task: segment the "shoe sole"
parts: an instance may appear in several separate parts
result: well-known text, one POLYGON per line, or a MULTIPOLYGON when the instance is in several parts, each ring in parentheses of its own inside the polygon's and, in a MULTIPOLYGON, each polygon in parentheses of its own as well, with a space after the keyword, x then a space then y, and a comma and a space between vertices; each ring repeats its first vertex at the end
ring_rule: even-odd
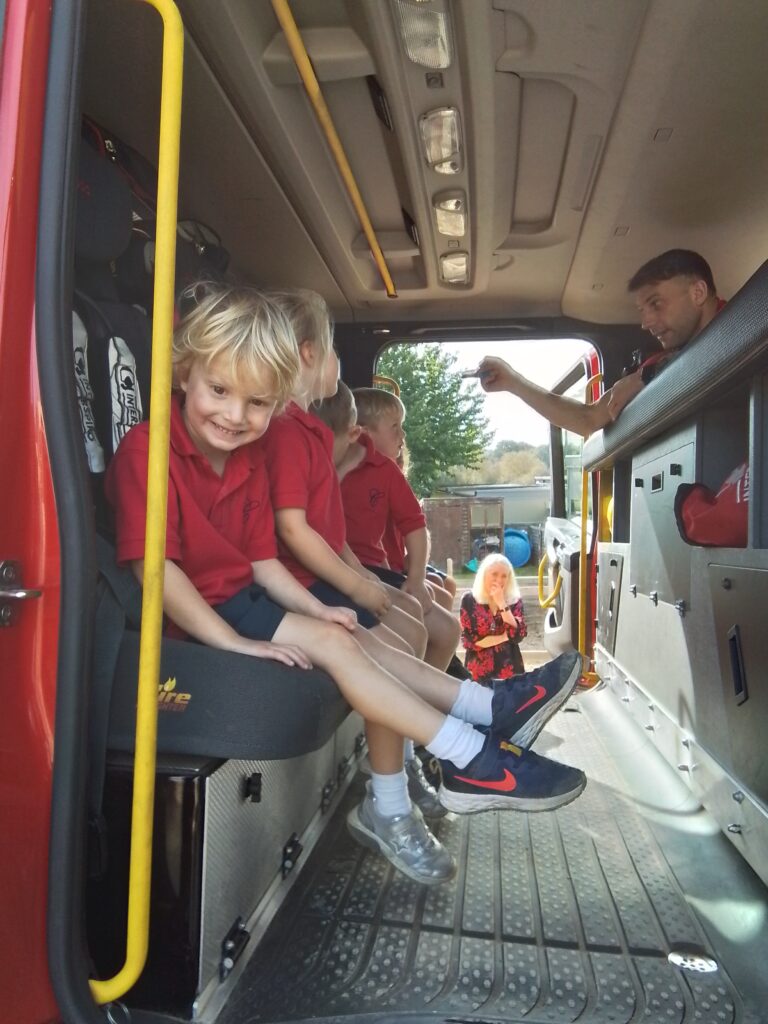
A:
POLYGON ((415 871, 407 865, 400 863, 378 836, 366 827, 359 818, 358 807, 354 807, 347 817, 347 828, 354 839, 361 844, 382 854, 399 872, 417 883, 430 886, 443 884, 451 880, 456 875, 457 865, 453 863, 453 869, 450 875, 443 878, 426 878, 415 871))
POLYGON ((546 723, 572 694, 577 685, 582 673, 582 662, 580 657, 575 663, 570 675, 559 691, 555 694, 515 733, 509 738, 512 743, 526 749, 530 748, 546 723))
POLYGON ((551 811, 566 805, 576 799, 585 789, 587 781, 585 776, 580 786, 566 793, 542 798, 528 798, 508 796, 497 793, 467 793, 450 791, 442 784, 439 791, 440 801, 447 810, 460 814, 469 814, 492 810, 512 810, 530 812, 551 811))

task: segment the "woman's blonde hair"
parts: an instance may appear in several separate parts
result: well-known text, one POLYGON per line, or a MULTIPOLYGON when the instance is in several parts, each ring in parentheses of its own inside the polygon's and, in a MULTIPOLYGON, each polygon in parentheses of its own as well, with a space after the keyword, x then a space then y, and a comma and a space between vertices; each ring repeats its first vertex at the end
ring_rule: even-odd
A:
POLYGON ((174 379, 177 385, 188 373, 192 363, 199 359, 207 366, 221 357, 227 360, 233 378, 263 380, 265 372, 271 377, 272 393, 280 407, 286 402, 294 390, 300 369, 297 347, 290 322, 280 305, 268 295, 250 287, 201 282, 186 288, 180 299, 181 308, 190 307, 174 331, 173 348, 174 379))
MULTIPOLYGON (((279 304, 290 322, 298 348, 305 341, 314 345, 317 353, 317 377, 322 375, 333 350, 333 322, 327 304, 321 295, 311 290, 297 288, 297 289, 269 291, 270 297, 279 304)), ((306 405, 311 399, 311 395, 300 392, 301 384, 297 378, 293 395, 306 405)))
POLYGON ((485 582, 487 572, 495 566, 502 566, 508 570, 509 575, 504 594, 505 603, 508 604, 519 599, 520 595, 512 564, 503 554, 493 553, 488 555, 483 559, 478 567, 472 588, 472 593, 476 601, 486 605, 490 603, 490 599, 485 582))

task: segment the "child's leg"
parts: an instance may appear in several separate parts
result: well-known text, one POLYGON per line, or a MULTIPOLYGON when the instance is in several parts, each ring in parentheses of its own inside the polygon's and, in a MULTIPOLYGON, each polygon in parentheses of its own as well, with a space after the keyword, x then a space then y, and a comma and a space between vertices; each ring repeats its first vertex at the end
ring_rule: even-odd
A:
POLYGON ((443 671, 448 665, 456 650, 460 637, 460 626, 458 618, 453 613, 446 610, 433 601, 431 608, 423 615, 428 638, 425 659, 427 663, 443 671))
POLYGON ((441 607, 449 612, 453 612, 453 600, 450 594, 440 585, 430 583, 433 600, 441 607))
POLYGON ((415 657, 422 659, 427 649, 428 639, 427 629, 423 623, 406 612, 394 603, 393 605, 381 621, 381 624, 403 639, 408 645, 415 657))

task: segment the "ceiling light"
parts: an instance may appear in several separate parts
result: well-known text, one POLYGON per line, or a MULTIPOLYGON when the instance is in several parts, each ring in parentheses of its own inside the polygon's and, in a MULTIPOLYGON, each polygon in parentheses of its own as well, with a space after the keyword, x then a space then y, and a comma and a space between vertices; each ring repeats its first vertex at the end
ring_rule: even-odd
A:
POLYGON ((458 252, 440 256, 440 266, 441 276, 444 282, 451 284, 467 284, 469 280, 469 255, 465 252, 458 252))
POLYGON ((401 37, 407 56, 412 62, 431 69, 444 69, 450 66, 452 58, 452 52, 447 14, 441 10, 427 9, 423 7, 424 0, 396 0, 396 9, 399 16, 401 37))
POLYGON ((419 123, 424 145, 426 159, 429 166, 439 173, 446 174, 457 174, 462 168, 461 142, 459 118, 457 109, 450 107, 441 107, 428 112, 420 118, 419 123))
POLYGON ((452 238, 459 238, 464 236, 466 231, 466 202, 464 193, 459 190, 443 193, 433 198, 433 202, 438 232, 452 238))

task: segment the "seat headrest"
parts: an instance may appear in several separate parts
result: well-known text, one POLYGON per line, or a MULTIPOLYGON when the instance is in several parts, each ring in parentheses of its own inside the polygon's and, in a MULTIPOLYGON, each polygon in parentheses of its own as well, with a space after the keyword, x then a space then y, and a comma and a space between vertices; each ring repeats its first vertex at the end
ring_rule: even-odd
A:
POLYGON ((107 157, 98 153, 85 141, 81 139, 78 179, 75 237, 75 249, 77 257, 96 263, 106 263, 117 258, 124 252, 130 242, 132 223, 132 200, 129 185, 113 162, 107 157))

